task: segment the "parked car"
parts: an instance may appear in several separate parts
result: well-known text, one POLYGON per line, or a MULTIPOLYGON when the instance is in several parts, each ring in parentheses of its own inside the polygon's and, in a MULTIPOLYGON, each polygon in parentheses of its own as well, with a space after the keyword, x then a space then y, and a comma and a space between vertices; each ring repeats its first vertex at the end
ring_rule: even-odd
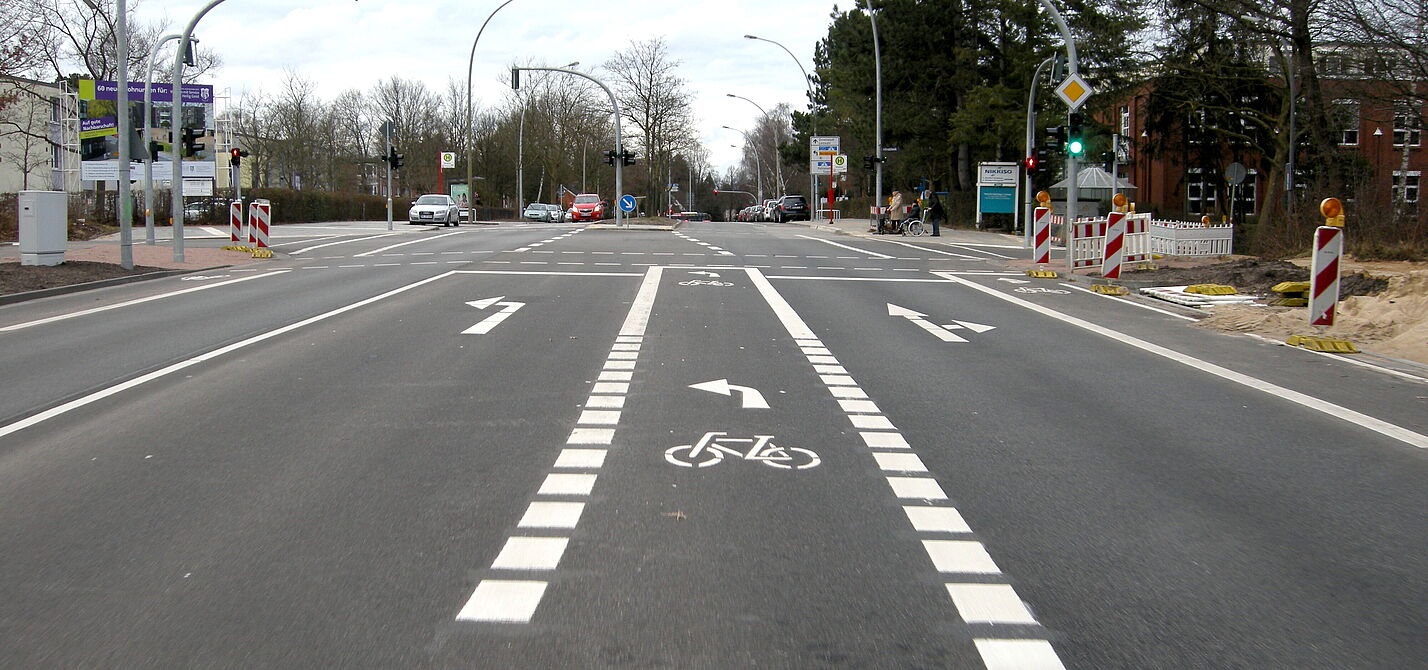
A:
POLYGON ((448 195, 440 194, 427 194, 419 197, 413 202, 409 210, 409 224, 434 224, 439 223, 445 226, 459 226, 461 219, 460 205, 448 195))
POLYGON ((774 211, 778 201, 777 199, 767 199, 763 201, 759 214, 758 220, 764 222, 770 222, 774 221, 774 211))
POLYGON ((578 194, 570 210, 572 221, 599 221, 605 219, 608 209, 598 194, 578 194))
POLYGON ((786 195, 779 199, 775 209, 774 220, 780 223, 796 220, 810 220, 809 206, 805 197, 801 195, 786 195))
POLYGON ((560 222, 561 218, 561 212, 559 207, 555 205, 542 203, 529 203, 523 213, 523 218, 529 221, 538 222, 560 222))

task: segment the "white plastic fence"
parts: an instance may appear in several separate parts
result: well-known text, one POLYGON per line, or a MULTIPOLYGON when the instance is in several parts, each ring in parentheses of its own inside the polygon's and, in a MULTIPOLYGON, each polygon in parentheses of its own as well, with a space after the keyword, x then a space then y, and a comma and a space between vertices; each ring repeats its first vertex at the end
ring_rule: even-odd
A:
MULTIPOLYGON (((1153 220, 1150 213, 1131 214, 1126 218, 1125 263, 1151 260, 1152 254, 1182 256, 1212 256, 1232 254, 1234 226, 1230 224, 1206 226, 1197 222, 1188 222, 1153 220)), ((1108 222, 1106 218, 1079 218, 1071 225, 1072 239, 1073 267, 1089 267, 1099 265, 1104 261, 1104 233, 1108 222)), ((1065 228, 1064 217, 1052 214, 1053 238, 1061 239, 1060 230, 1065 228)))
MULTIPOLYGON (((1108 218, 1084 218, 1071 225, 1073 236, 1073 267, 1087 267, 1101 265, 1104 259, 1105 232, 1108 224, 1108 218)), ((1153 246, 1150 232, 1148 231, 1151 215, 1147 213, 1126 216, 1126 232, 1124 246, 1124 261, 1128 263, 1150 260, 1153 246)))
POLYGON ((1153 253, 1166 255, 1185 256, 1205 256, 1228 255, 1233 253, 1234 224, 1219 224, 1206 226, 1200 223, 1156 220, 1150 222, 1150 228, 1153 253))

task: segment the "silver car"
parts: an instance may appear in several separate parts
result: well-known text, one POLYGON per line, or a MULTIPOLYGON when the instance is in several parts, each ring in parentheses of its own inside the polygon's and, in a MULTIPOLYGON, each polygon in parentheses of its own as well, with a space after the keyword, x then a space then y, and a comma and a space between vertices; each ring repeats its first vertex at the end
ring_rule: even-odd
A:
POLYGON ((560 222, 562 217, 562 213, 559 207, 555 205, 539 203, 530 203, 524 211, 523 218, 529 221, 540 222, 560 222))
POLYGON ((434 224, 439 223, 445 226, 459 226, 461 218, 461 208, 457 202, 448 195, 436 194, 425 194, 415 200, 409 210, 409 224, 434 224))

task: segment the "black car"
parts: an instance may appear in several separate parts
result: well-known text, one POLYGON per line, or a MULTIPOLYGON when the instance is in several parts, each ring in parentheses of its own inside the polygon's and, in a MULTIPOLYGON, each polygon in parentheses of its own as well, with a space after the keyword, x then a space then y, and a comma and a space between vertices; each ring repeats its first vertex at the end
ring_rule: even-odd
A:
POLYGON ((779 199, 774 208, 774 220, 780 223, 796 220, 810 220, 810 213, 809 206, 805 197, 800 195, 786 195, 779 199))

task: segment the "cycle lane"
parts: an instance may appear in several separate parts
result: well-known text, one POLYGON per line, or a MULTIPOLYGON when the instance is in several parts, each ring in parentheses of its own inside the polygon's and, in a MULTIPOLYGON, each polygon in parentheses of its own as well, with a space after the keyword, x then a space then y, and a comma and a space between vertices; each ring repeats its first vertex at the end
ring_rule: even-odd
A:
POLYGON ((646 665, 678 667, 801 667, 830 663, 907 667, 1061 667, 1040 628, 915 453, 853 380, 757 270, 665 268, 640 345, 597 482, 569 539, 533 616, 525 624, 476 623, 490 633, 448 641, 449 657, 535 667, 646 665), (1002 627, 999 636, 978 636, 993 624, 1002 627))

